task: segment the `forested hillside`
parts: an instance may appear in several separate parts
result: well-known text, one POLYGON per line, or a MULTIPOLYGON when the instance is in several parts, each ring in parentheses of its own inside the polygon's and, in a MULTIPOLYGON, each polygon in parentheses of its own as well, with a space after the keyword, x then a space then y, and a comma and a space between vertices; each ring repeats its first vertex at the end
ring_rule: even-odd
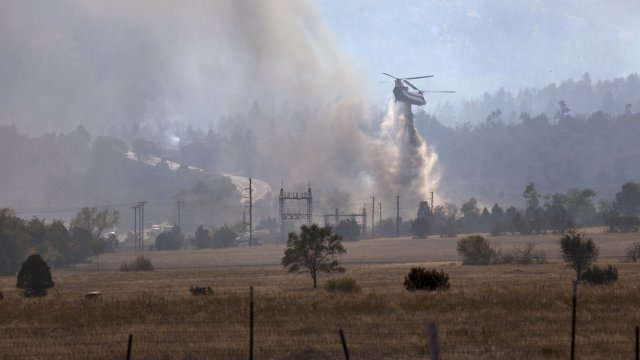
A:
POLYGON ((525 88, 513 93, 501 88, 493 93, 486 92, 481 98, 463 100, 458 105, 445 102, 435 106, 430 112, 436 116, 444 123, 449 124, 469 122, 475 124, 483 122, 486 116, 497 109, 501 109, 505 122, 516 122, 522 113, 527 113, 533 115, 543 113, 550 115, 556 113, 558 101, 565 101, 571 109, 574 115, 588 116, 594 112, 600 111, 610 114, 620 114, 627 111, 627 105, 631 105, 637 112, 640 107, 640 76, 632 73, 625 78, 616 78, 612 80, 605 80, 593 81, 587 72, 578 80, 568 79, 557 84, 552 83, 542 88, 525 88))
MULTIPOLYGON (((136 160, 127 159, 126 155, 130 148, 124 141, 111 137, 99 136, 93 139, 87 131, 81 127, 68 134, 45 134, 38 137, 31 137, 22 133, 14 126, 0 126, 0 184, 0 208, 13 208, 18 216, 29 218, 33 216, 68 220, 84 206, 113 207, 128 215, 132 211, 128 206, 139 201, 149 202, 145 219, 159 223, 172 218, 177 192, 195 189, 216 199, 216 204, 210 206, 207 211, 211 225, 230 221, 237 221, 239 209, 226 218, 223 214, 229 204, 238 205, 241 198, 235 187, 226 177, 215 174, 208 175, 182 168, 172 171, 164 161, 153 166, 145 161, 145 156, 155 151, 161 152, 153 143, 140 139, 133 142, 133 148, 144 153, 136 160)), ((122 224, 126 229, 133 220, 131 216, 122 216, 122 224)))
MULTIPOLYGON (((468 123, 454 127, 444 125, 435 118, 421 110, 416 116, 416 124, 427 141, 438 152, 441 175, 440 190, 444 197, 459 201, 474 195, 486 203, 522 204, 521 194, 524 184, 534 181, 541 194, 563 192, 571 187, 588 188, 596 191, 596 199, 610 198, 624 182, 640 180, 640 145, 637 138, 640 133, 640 114, 630 105, 624 107, 624 111, 618 114, 601 111, 596 111, 587 116, 574 114, 571 103, 559 98, 549 113, 530 114, 526 112, 521 113, 516 121, 507 121, 501 108, 496 108, 485 115, 485 121, 475 125, 468 123)), ((640 83, 636 83, 630 93, 638 93, 640 83)), ((576 98, 576 94, 569 92, 567 98, 576 98)), ((621 93, 619 97, 628 98, 629 93, 621 93)), ((614 97, 614 102, 621 102, 614 97)))

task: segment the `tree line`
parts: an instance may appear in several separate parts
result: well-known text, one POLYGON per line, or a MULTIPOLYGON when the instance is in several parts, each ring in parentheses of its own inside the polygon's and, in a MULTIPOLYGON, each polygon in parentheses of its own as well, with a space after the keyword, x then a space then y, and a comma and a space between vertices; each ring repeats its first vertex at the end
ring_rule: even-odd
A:
POLYGON ((546 233, 550 232, 558 234, 577 226, 597 226, 606 225, 611 232, 637 232, 640 228, 640 183, 631 182, 625 183, 612 201, 603 201, 597 211, 592 201, 596 194, 592 189, 569 188, 565 193, 555 193, 542 196, 538 191, 534 182, 529 182, 521 194, 526 204, 526 208, 518 208, 511 206, 505 209, 496 203, 490 209, 486 206, 481 210, 475 198, 471 198, 460 206, 453 202, 447 202, 432 208, 425 200, 420 203, 416 217, 411 223, 411 232, 414 237, 422 238, 428 235, 455 236, 459 233, 488 233, 497 236, 509 233, 525 235, 546 233))
POLYGON ((614 114, 598 110, 588 115, 575 115, 572 110, 573 104, 560 98, 555 102, 553 111, 549 113, 520 113, 515 121, 507 120, 503 109, 495 108, 482 115, 487 117, 482 121, 471 122, 470 118, 457 125, 445 125, 436 118, 422 111, 415 113, 415 124, 429 146, 437 153, 440 178, 439 192, 445 197, 461 202, 460 194, 473 194, 483 201, 495 201, 514 204, 520 201, 521 185, 533 180, 544 193, 562 192, 571 187, 592 189, 601 198, 611 198, 622 184, 640 179, 640 168, 635 165, 640 155, 636 134, 640 133, 640 112, 630 105, 620 113, 614 114))
POLYGON ((114 235, 104 233, 111 228, 119 221, 119 211, 101 210, 94 208, 83 208, 67 227, 62 220, 54 220, 48 223, 44 219, 34 218, 27 220, 18 217, 9 209, 0 209, 0 275, 14 275, 27 253, 38 253, 49 264, 55 267, 63 267, 82 262, 90 256, 98 256, 105 252, 112 251, 118 246, 118 242, 114 235))

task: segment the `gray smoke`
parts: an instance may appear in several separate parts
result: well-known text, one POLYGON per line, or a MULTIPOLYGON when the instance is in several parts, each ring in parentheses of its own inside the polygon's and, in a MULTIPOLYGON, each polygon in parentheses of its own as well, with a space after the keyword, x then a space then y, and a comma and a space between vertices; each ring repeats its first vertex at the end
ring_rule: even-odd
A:
POLYGON ((431 174, 436 160, 414 129, 409 110, 384 121, 385 126, 396 126, 400 121, 406 124, 401 133, 387 129, 375 130, 376 116, 368 113, 367 89, 373 86, 365 81, 355 61, 342 52, 328 27, 323 23, 318 10, 311 1, 222 0, 218 1, 95 1, 65 0, 56 2, 8 0, 0 3, 0 45, 4 49, 0 58, 0 124, 16 123, 21 130, 34 134, 49 131, 68 131, 82 124, 92 133, 121 136, 137 126, 143 134, 171 145, 178 141, 177 132, 188 124, 207 129, 238 125, 251 131, 257 140, 256 151, 241 158, 229 153, 230 162, 251 164, 238 170, 243 175, 267 179, 276 189, 281 180, 292 190, 303 191, 310 180, 317 195, 325 196, 325 208, 342 207, 359 210, 372 193, 390 204, 397 193, 417 204, 437 183, 431 174))

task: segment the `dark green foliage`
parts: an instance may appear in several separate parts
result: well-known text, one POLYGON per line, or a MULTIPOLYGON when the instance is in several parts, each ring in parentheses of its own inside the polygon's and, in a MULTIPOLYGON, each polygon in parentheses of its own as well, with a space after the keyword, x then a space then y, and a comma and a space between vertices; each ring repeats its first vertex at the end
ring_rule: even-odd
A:
POLYGON ((215 247, 222 248, 231 247, 235 246, 236 233, 232 230, 225 224, 225 225, 215 231, 213 236, 213 240, 215 247))
POLYGON ((621 186, 621 191, 615 194, 615 205, 619 212, 624 216, 636 216, 640 215, 640 183, 628 182, 621 186))
POLYGON ((101 238, 103 233, 106 229, 111 228, 118 224, 119 220, 119 214, 118 210, 110 211, 106 208, 100 211, 95 207, 84 207, 76 216, 76 218, 71 221, 70 226, 73 228, 81 228, 89 231, 91 235, 91 239, 94 241, 101 238))
POLYGON ((629 182, 623 185, 620 192, 616 193, 614 202, 603 204, 602 214, 605 224, 609 226, 609 231, 614 232, 636 232, 640 230, 640 183, 629 182))
POLYGON ((355 293, 362 291, 360 287, 353 278, 345 277, 345 278, 329 279, 323 286, 324 289, 329 292, 355 293))
POLYGON ((150 260, 141 255, 140 255, 131 263, 125 263, 124 261, 120 267, 120 271, 124 272, 133 271, 153 271, 154 267, 150 260))
POLYGON ((177 250, 182 248, 184 240, 184 236, 180 232, 180 226, 175 226, 169 231, 163 232, 159 234, 156 238, 155 246, 156 250, 177 250))
POLYGON ((429 218, 432 214, 431 209, 427 201, 422 201, 419 203, 419 207, 417 213, 417 218, 425 218, 425 219, 429 218))
POLYGON ((395 218, 389 218, 384 219, 376 224, 376 235, 382 237, 395 237, 397 232, 397 223, 395 218))
POLYGON ((18 274, 16 287, 24 290, 24 294, 26 297, 39 296, 46 296, 48 289, 54 286, 51 275, 49 266, 47 264, 37 253, 29 256, 22 266, 18 274))
POLYGON ((480 231, 481 210, 477 205, 477 201, 475 198, 471 198, 462 205, 460 211, 462 215, 462 222, 461 220, 463 230, 470 232, 480 231))
POLYGON ((25 255, 26 247, 29 242, 29 237, 23 220, 18 218, 12 214, 11 210, 7 209, 0 209, 0 275, 14 275, 20 266, 20 259, 25 255))
MULTIPOLYGON (((181 227, 185 229, 195 229, 202 224, 206 228, 210 229, 210 236, 213 236, 213 230, 226 223, 232 224, 238 221, 237 214, 228 210, 235 207, 240 200, 239 194, 235 186, 229 178, 219 174, 215 174, 207 177, 207 181, 200 181, 191 188, 176 194, 176 199, 180 199, 184 203, 181 209, 181 227)), ((188 176, 189 172, 185 170, 184 177, 188 176)), ((186 163, 198 166, 192 162, 188 161, 186 163)), ((210 167, 211 163, 203 167, 210 167)), ((253 227, 257 226, 254 222, 253 227)), ((213 245, 214 248, 219 245, 213 245)))
POLYGON ((581 279, 582 273, 591 266, 592 263, 596 261, 599 251, 591 238, 587 238, 584 233, 579 232, 578 228, 569 228, 563 235, 560 242, 563 260, 570 266, 576 270, 576 279, 581 279))
POLYGON ((206 296, 211 296, 214 294, 214 290, 210 287, 191 286, 189 289, 189 293, 190 292, 195 296, 203 295, 206 296))
POLYGON ((610 284, 615 283, 618 279, 618 272, 615 266, 609 265, 605 268, 600 268, 594 265, 583 272, 581 279, 583 282, 594 285, 603 284, 610 284))
POLYGON ((434 208, 431 218, 431 233, 438 234, 442 236, 453 237, 460 231, 461 219, 459 210, 456 204, 452 202, 446 202, 442 205, 439 205, 434 208))
POLYGON ((194 245, 201 249, 208 248, 210 248, 214 246, 213 237, 209 235, 209 230, 205 229, 201 224, 197 229, 195 233, 195 237, 196 238, 192 239, 194 245))
POLYGON ((457 252, 463 259, 463 265, 488 265, 492 263, 496 260, 497 255, 496 251, 485 238, 479 235, 471 235, 457 242, 457 252))
POLYGON ((341 243, 341 237, 337 234, 332 234, 332 227, 319 227, 316 223, 310 226, 304 225, 300 228, 300 233, 289 233, 288 239, 284 255, 281 261, 283 266, 290 272, 301 273, 309 273, 313 281, 313 287, 317 289, 317 277, 321 273, 345 272, 344 268, 339 266, 339 263, 336 257, 346 252, 341 243))
POLYGON ((405 275, 404 282, 405 288, 410 291, 421 290, 434 291, 432 290, 447 289, 450 287, 448 274, 442 270, 428 269, 417 267, 413 267, 409 273, 405 275))
POLYGON ((535 183, 533 182, 529 182, 525 188, 525 189, 522 194, 525 199, 528 208, 529 207, 533 207, 534 209, 539 207, 539 195, 535 187, 535 183))
POLYGON ((496 203, 491 210, 491 225, 490 229, 493 236, 499 236, 503 234, 507 229, 506 225, 504 212, 501 207, 496 203))
MULTIPOLYGON (((339 223, 335 228, 335 233, 341 236, 344 241, 355 241, 359 240, 361 228, 359 224, 354 220, 350 219, 346 219, 339 222, 339 223)), ((377 232, 380 233, 379 228, 377 232)))
POLYGON ((422 239, 426 237, 429 232, 430 228, 430 224, 427 218, 417 218, 411 222, 411 230, 412 236, 413 238, 422 239))

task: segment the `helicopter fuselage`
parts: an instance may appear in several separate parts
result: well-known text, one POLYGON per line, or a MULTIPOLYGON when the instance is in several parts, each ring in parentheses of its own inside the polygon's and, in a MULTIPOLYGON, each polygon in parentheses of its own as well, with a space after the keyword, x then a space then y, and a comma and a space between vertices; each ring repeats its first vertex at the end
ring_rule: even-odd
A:
POLYGON ((409 91, 407 86, 406 88, 400 79, 396 79, 394 88, 393 92, 396 102, 398 101, 406 103, 413 105, 422 106, 426 104, 426 100, 422 92, 417 92, 409 91))

